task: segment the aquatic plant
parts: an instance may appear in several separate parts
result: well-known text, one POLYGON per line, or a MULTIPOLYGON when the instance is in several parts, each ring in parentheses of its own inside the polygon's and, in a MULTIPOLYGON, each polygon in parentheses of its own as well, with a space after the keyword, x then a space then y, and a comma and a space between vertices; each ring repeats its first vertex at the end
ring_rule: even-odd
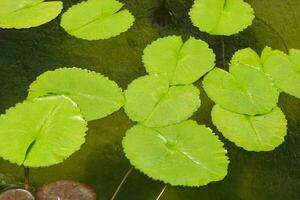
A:
POLYGON ((206 32, 213 35, 225 35, 227 36, 235 34, 241 31, 251 25, 254 18, 254 12, 251 6, 247 3, 242 0, 195 0, 194 4, 189 13, 192 23, 202 31, 206 32))
POLYGON ((151 75, 152 74, 162 74, 167 76, 171 85, 191 84, 196 81, 205 74, 213 68, 215 64, 215 55, 209 47, 207 43, 201 40, 190 37, 187 41, 183 42, 181 36, 169 36, 167 37, 161 38, 153 42, 144 49, 143 58, 143 62, 147 72, 151 75))
POLYGON ((263 69, 266 73, 270 74, 274 81, 274 82, 278 88, 287 93, 300 99, 300 50, 296 49, 290 49, 288 55, 278 50, 273 50, 267 46, 262 53, 262 58, 263 69))
POLYGON ((282 143, 287 133, 287 122, 284 114, 279 107, 275 107, 272 111, 266 114, 252 116, 235 113, 224 109, 220 105, 215 105, 212 110, 211 114, 213 123, 217 128, 223 135, 225 137, 236 144, 236 145, 245 149, 249 151, 270 151, 274 149, 282 143))
POLYGON ((159 127, 174 124, 182 121, 190 117, 200 106, 200 92, 194 85, 175 86, 169 87, 169 83, 166 77, 157 75, 146 75, 148 76, 141 77, 135 80, 129 85, 127 90, 125 90, 125 94, 126 102, 124 107, 125 111, 129 118, 142 124, 149 127, 159 127))
POLYGON ((73 6, 66 11, 62 16, 61 21, 61 25, 65 30, 66 32, 75 37, 87 40, 92 40, 107 39, 118 35, 128 30, 132 26, 135 19, 133 15, 126 9, 120 10, 124 5, 124 4, 115 0, 88 0, 73 6))
POLYGON ((221 180, 226 176, 229 161, 226 155, 226 151, 223 147, 223 143, 219 140, 210 129, 199 125, 194 121, 188 120, 171 126, 156 128, 149 128, 139 124, 128 130, 123 141, 123 145, 126 156, 135 167, 150 177, 170 184, 174 186, 178 185, 185 186, 199 186, 208 184, 209 182, 221 180))
POLYGON ((78 104, 85 119, 88 121, 99 119, 104 117, 120 109, 124 103, 124 97, 122 91, 115 82, 110 80, 101 74, 84 69, 76 68, 60 68, 53 71, 49 71, 42 74, 30 85, 28 97, 30 99, 46 95, 64 95, 69 97, 78 104))
POLYGON ((60 13, 63 7, 63 3, 60 1, 55 1, 33 0, 0 0, 0 28, 15 28, 17 29, 34 27, 39 26, 48 22, 52 20, 57 17, 60 13))
POLYGON ((64 96, 48 96, 29 100, 27 100, 7 110, 5 114, 0 116, 0 156, 5 159, 13 163, 27 167, 44 167, 53 165, 61 162, 75 152, 80 149, 80 147, 85 141, 85 133, 87 130, 87 124, 83 118, 76 103, 69 98, 64 96))
POLYGON ((217 68, 208 73, 205 77, 203 81, 203 87, 206 92, 211 99, 218 104, 224 108, 230 111, 242 114, 254 115, 259 114, 264 114, 269 112, 277 105, 279 93, 277 89, 274 85, 270 77, 260 70, 252 66, 239 63, 240 64, 231 64, 229 69, 229 73, 224 70, 217 68))

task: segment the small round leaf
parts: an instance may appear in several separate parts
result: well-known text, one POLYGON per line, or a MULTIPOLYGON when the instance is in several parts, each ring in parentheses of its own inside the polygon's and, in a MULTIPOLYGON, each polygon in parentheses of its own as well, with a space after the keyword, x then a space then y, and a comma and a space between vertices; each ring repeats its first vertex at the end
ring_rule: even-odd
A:
POLYGON ((226 35, 228 36, 239 32, 251 25, 254 18, 254 12, 250 5, 242 0, 195 0, 194 4, 189 13, 191 20, 195 26, 199 28, 202 31, 209 33, 213 35, 226 35))
POLYGON ((0 194, 0 200, 33 200, 35 199, 33 195, 29 192, 25 190, 21 189, 10 189, 12 190, 8 190, 0 194))
POLYGON ((72 100, 64 96, 49 96, 26 101, 15 106, 7 110, 6 114, 0 116, 0 156, 13 163, 30 167, 44 167, 60 163, 76 151, 80 149, 81 145, 85 142, 85 133, 87 130, 87 125, 80 113, 80 110, 72 100))
POLYGON ((204 88, 209 97, 217 104, 230 111, 242 114, 254 115, 259 114, 264 114, 270 112, 276 105, 278 101, 279 92, 272 82, 271 78, 262 71, 254 67, 248 65, 240 64, 234 64, 230 66, 230 73, 223 70, 217 68, 213 70, 204 78, 203 85, 204 88))
POLYGON ((183 42, 181 36, 170 36, 168 37, 160 38, 149 45, 145 48, 143 57, 143 61, 145 65, 146 69, 149 74, 162 74, 166 75, 169 79, 171 85, 186 84, 191 84, 196 81, 202 76, 213 68, 215 64, 215 56, 213 52, 209 47, 207 43, 201 40, 198 40, 192 37, 185 42, 183 42))
POLYGON ((187 119, 199 108, 201 103, 199 95, 200 95, 200 91, 193 85, 176 86, 169 87, 168 80, 164 76, 156 75, 150 75, 141 77, 133 81, 125 92, 126 103, 124 108, 127 114, 133 121, 137 121, 149 127, 160 127, 180 122, 187 119))
POLYGON ((69 34, 78 38, 89 40, 107 39, 118 35, 128 30, 132 26, 135 19, 133 15, 127 10, 120 10, 124 4, 115 0, 88 0, 73 6, 64 13, 61 20, 61 25, 69 34))
POLYGON ((284 113, 276 106, 270 113, 262 115, 252 116, 239 114, 228 111, 224 109, 217 105, 215 105, 212 111, 212 120, 214 124, 223 135, 228 139, 233 142, 238 146, 243 148, 249 151, 269 151, 273 150, 282 143, 287 132, 287 122, 284 113))
POLYGON ((60 13, 63 7, 62 1, 48 1, 44 2, 44 0, 0 0, 0 28, 17 28, 17 29, 34 27, 39 26, 48 22, 52 20, 57 17, 60 13))
POLYGON ((130 160, 131 164, 151 178, 160 180, 175 186, 181 185, 184 186, 199 186, 208 184, 209 182, 222 180, 227 175, 228 159, 226 155, 226 151, 223 147, 223 143, 216 137, 212 131, 204 126, 200 126, 195 122, 190 120, 182 122, 179 124, 161 128, 148 128, 141 125, 137 125, 127 131, 125 138, 123 140, 123 146, 126 157, 130 160))
POLYGON ((290 54, 288 55, 278 50, 273 50, 268 47, 263 50, 262 57, 264 69, 265 72, 271 75, 277 87, 283 91, 300 99, 300 50, 294 49, 290 50, 290 54))
POLYGON ((51 94, 64 95, 69 97, 76 102, 79 106, 83 114, 84 118, 88 121, 99 119, 104 117, 118 110, 123 106, 124 102, 124 97, 121 88, 119 88, 117 84, 106 77, 98 73, 82 69, 76 68, 61 68, 54 71, 50 71, 46 72, 41 75, 30 86, 28 99, 51 94))

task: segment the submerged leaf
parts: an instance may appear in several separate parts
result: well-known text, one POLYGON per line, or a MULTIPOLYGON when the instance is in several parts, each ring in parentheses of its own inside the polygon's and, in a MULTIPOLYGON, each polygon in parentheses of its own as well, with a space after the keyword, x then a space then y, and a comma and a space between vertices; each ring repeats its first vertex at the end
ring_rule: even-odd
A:
POLYGON ((270 151, 274 149, 282 143, 287 132, 287 124, 284 113, 276 106, 270 113, 262 115, 255 116, 251 116, 234 113, 226 110, 217 105, 215 105, 212 111, 212 120, 214 124, 218 129, 226 138, 233 142, 238 146, 243 148, 249 151, 270 151))
POLYGON ((134 19, 133 15, 127 10, 120 10, 124 4, 115 0, 88 0, 73 6, 62 15, 61 25, 69 34, 81 39, 92 40, 105 39, 116 36, 126 31, 133 25, 134 19))
POLYGON ((79 106, 82 112, 85 119, 89 121, 102 118, 116 111, 122 107, 124 103, 124 97, 122 91, 115 82, 111 81, 106 77, 98 73, 78 68, 61 68, 54 71, 50 71, 46 72, 41 75, 30 85, 29 94, 29 99, 41 96, 54 94, 61 95, 65 95, 69 97, 76 102, 79 106))
POLYGON ((160 127, 180 122, 187 119, 199 108, 201 103, 199 95, 200 95, 200 91, 193 85, 176 86, 169 87, 168 81, 165 77, 158 75, 150 75, 141 77, 133 81, 125 92, 126 103, 124 107, 127 114, 133 121, 137 121, 149 127, 160 127))
POLYGON ((96 200, 96 194, 94 190, 94 189, 87 185, 78 182, 62 180, 61 181, 57 181, 49 182, 45 184, 41 187, 37 189, 36 194, 36 200, 67 200, 96 200))
POLYGON ((264 49, 262 55, 262 59, 265 72, 271 75, 277 87, 283 91, 300 99, 300 50, 292 49, 290 50, 290 54, 288 55, 278 50, 273 50, 268 47, 264 49))
POLYGON ((13 163, 30 167, 43 167, 53 165, 61 162, 75 152, 80 149, 81 145, 85 142, 85 133, 87 129, 87 124, 82 117, 80 113, 80 110, 72 100, 64 96, 53 96, 47 97, 37 98, 33 100, 28 100, 22 103, 18 104, 14 107, 7 110, 6 114, 0 116, 0 156, 13 163))
POLYGON ((146 69, 149 74, 165 74, 169 79, 171 85, 186 84, 190 84, 198 80, 202 76, 213 68, 215 63, 215 56, 213 52, 209 47, 207 43, 201 40, 198 40, 192 37, 185 42, 183 42, 181 36, 168 36, 170 37, 161 38, 155 41, 151 44, 146 47, 144 51, 143 59, 146 69))
POLYGON ((29 192, 25 190, 21 189, 10 189, 12 190, 8 190, 0 194, 0 200, 33 200, 35 199, 33 195, 29 192))
POLYGON ((197 27, 202 31, 215 35, 230 35, 235 34, 241 31, 251 25, 254 18, 254 12, 250 5, 242 0, 195 0, 194 4, 189 14, 192 22, 197 27))
POLYGON ((179 185, 188 186, 199 186, 208 184, 209 182, 221 180, 227 175, 228 159, 226 155, 226 151, 223 147, 223 143, 213 134, 211 130, 203 126, 198 125, 196 122, 189 120, 176 125, 160 128, 148 128, 141 125, 137 125, 127 131, 125 138, 123 140, 123 145, 125 153, 131 164, 152 178, 160 180, 175 186, 179 185))
POLYGON ((226 109, 230 111, 242 114, 254 115, 259 114, 264 114, 270 112, 276 105, 278 101, 279 92, 268 75, 267 75, 262 71, 254 67, 248 65, 240 64, 234 64, 230 66, 230 73, 220 69, 214 69, 204 78, 203 85, 204 88, 209 97, 217 104, 226 109))
POLYGON ((62 9, 63 5, 61 1, 48 1, 44 2, 44 0, 0 0, 0 28, 18 28, 16 29, 35 27, 46 23, 52 20, 58 16, 62 9))
POLYGON ((262 64, 261 60, 259 56, 253 49, 249 48, 244 48, 246 49, 243 49, 236 51, 231 60, 231 64, 240 64, 249 65, 255 67, 259 69, 262 69, 262 64))

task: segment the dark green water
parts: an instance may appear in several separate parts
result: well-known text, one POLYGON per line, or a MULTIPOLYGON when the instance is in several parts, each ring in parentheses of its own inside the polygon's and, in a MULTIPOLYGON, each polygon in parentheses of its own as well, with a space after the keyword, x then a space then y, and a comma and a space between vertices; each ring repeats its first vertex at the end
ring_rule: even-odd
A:
MULTIPOLYGON (((146 45, 159 37, 171 34, 183 35, 185 37, 192 35, 207 41, 217 54, 219 68, 221 65, 221 38, 198 32, 190 23, 186 14, 192 4, 192 0, 183 0, 184 6, 175 0, 169 0, 175 18, 170 19, 164 15, 161 9, 153 19, 153 7, 158 7, 162 0, 122 0, 137 18, 134 26, 127 32, 115 38, 102 41, 85 41, 74 38, 66 34, 59 25, 59 18, 45 25, 35 28, 23 30, 6 30, 0 29, 0 112, 3 113, 9 107, 26 98, 26 91, 30 83, 41 73, 61 67, 75 66, 87 68, 101 73, 108 76, 115 81, 124 89, 135 78, 145 74, 141 59, 142 51, 146 45)), ((285 113, 288 120, 288 134, 283 144, 272 152, 258 153, 244 151, 225 139, 218 133, 225 144, 230 160, 228 176, 222 181, 198 188, 169 187, 161 200, 300 200, 300 100, 283 93, 280 98, 280 106, 285 113)), ((58 179, 71 179, 85 182, 91 185, 96 189, 100 200, 108 200, 130 166, 122 151, 121 140, 128 128, 132 126, 132 122, 128 119, 122 109, 107 118, 90 122, 86 145, 63 163, 49 168, 33 169, 31 173, 31 181, 33 188, 47 181, 58 179)), ((259 52, 266 45, 283 50, 287 48, 300 48, 300 0, 248 0, 255 10, 257 18, 252 26, 241 34, 225 38, 226 59, 229 60, 235 50, 249 46, 259 52)), ((161 182, 153 181, 136 170, 130 175, 128 180, 118 195, 118 200, 154 200, 163 186, 161 182)), ((0 160, 0 188, 7 184, 14 184, 22 181, 22 169, 5 161, 0 160)), ((210 121, 210 111, 213 104, 202 91, 202 105, 200 110, 192 117, 201 124, 205 124, 217 131, 210 121)), ((65 0, 65 9, 80 0, 65 0)), ((195 84, 201 89, 201 80, 195 84)))

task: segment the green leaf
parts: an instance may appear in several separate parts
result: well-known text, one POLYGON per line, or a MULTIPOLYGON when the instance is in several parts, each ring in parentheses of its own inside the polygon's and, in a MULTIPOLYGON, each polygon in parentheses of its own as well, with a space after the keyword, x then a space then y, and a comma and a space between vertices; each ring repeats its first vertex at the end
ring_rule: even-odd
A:
POLYGON ((242 114, 256 115, 257 114, 264 114, 270 112, 276 105, 278 101, 279 92, 268 75, 256 68, 248 65, 238 64, 234 64, 230 66, 230 73, 220 69, 215 69, 210 72, 204 79, 203 84, 205 90, 209 97, 217 104, 230 111, 242 114))
POLYGON ((261 60, 259 56, 253 49, 249 48, 244 48, 246 49, 243 49, 236 51, 231 60, 231 64, 242 64, 249 65, 253 67, 255 67, 259 69, 262 69, 262 65, 261 60))
POLYGON ((127 114, 133 121, 137 121, 149 127, 160 127, 180 122, 187 119, 199 108, 201 103, 199 95, 200 95, 200 91, 193 85, 176 86, 169 87, 168 81, 165 77, 158 75, 150 75, 141 77, 133 81, 125 92, 126 102, 124 108, 127 114))
POLYGON ((185 42, 183 42, 181 36, 171 36, 167 37, 161 38, 149 45, 145 48, 143 57, 143 61, 145 65, 146 69, 149 74, 164 74, 168 76, 171 85, 186 84, 190 84, 198 80, 202 76, 213 68, 215 64, 215 56, 213 52, 209 47, 207 43, 201 40, 197 40, 192 37, 185 42))
POLYGON ((242 0, 195 0, 194 4, 189 13, 191 20, 195 26, 199 28, 202 31, 209 33, 213 35, 226 35, 228 36, 239 32, 251 25, 254 18, 254 12, 250 5, 242 0))
POLYGON ((126 157, 130 160, 131 164, 153 179, 160 180, 175 186, 181 185, 186 186, 199 186, 208 184, 209 182, 222 180, 226 175, 229 161, 226 155, 226 151, 223 147, 223 143, 219 140, 210 129, 200 125, 193 121, 189 120, 176 125, 160 128, 148 128, 141 125, 137 125, 127 131, 125 138, 123 140, 123 146, 126 157))
POLYGON ((61 22, 61 26, 71 35, 81 39, 92 40, 105 39, 116 36, 128 30, 132 26, 135 19, 131 13, 127 10, 120 10, 124 4, 119 2, 115 0, 88 0, 73 6, 65 12, 62 16, 61 22))
POLYGON ((44 2, 44 0, 0 0, 0 28, 15 28, 19 29, 22 28, 27 28, 39 26, 48 22, 52 20, 57 17, 60 13, 63 7, 62 1, 52 1, 44 2))
POLYGON ((50 71, 46 72, 41 75, 30 85, 28 98, 33 98, 46 95, 52 94, 65 95, 69 97, 76 102, 79 106, 82 112, 85 119, 89 121, 102 118, 120 109, 124 104, 124 97, 121 88, 119 88, 117 84, 101 74, 86 70, 77 68, 61 68, 54 71, 50 71))
POLYGON ((6 114, 0 116, 0 156, 13 163, 30 167, 43 167, 53 165, 61 162, 75 152, 80 149, 81 145, 85 142, 85 133, 87 130, 87 124, 82 117, 80 113, 80 110, 72 100, 64 96, 49 96, 26 101, 15 106, 7 110, 6 114))
POLYGON ((287 122, 284 113, 279 109, 281 108, 276 107, 269 113, 263 115, 251 116, 234 113, 226 110, 217 105, 215 105, 212 111, 212 120, 214 124, 223 135, 228 139, 233 142, 238 146, 243 148, 249 151, 270 151, 274 149, 282 143, 287 133, 287 122))
POLYGON ((264 69, 265 72, 271 75, 277 87, 283 91, 300 99, 300 50, 294 49, 290 50, 290 54, 288 55, 278 50, 273 50, 267 46, 262 53, 262 57, 264 69))

